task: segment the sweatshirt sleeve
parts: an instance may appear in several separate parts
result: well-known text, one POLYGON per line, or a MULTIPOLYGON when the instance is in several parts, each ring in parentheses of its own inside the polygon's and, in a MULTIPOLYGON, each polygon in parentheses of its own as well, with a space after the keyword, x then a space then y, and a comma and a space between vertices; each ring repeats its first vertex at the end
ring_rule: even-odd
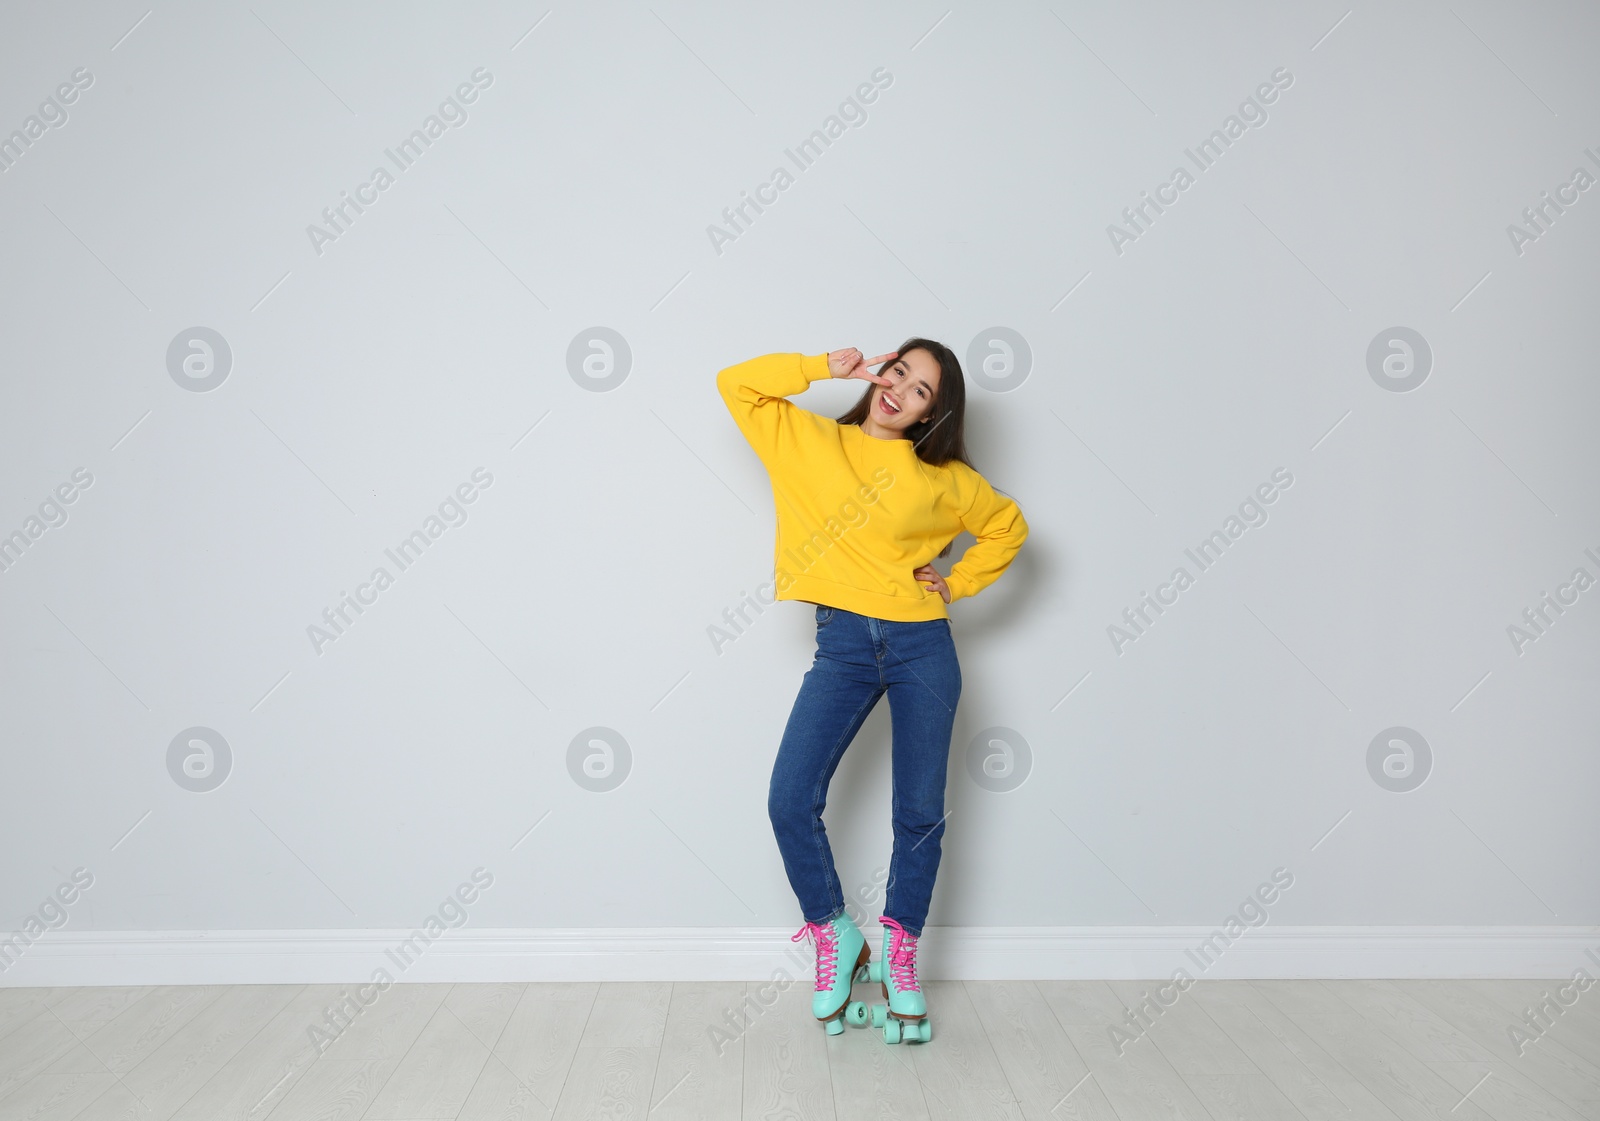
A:
POLYGON ((952 602, 974 595, 995 581, 1006 571, 1028 535, 1028 526, 1017 503, 1010 498, 998 493, 981 475, 969 469, 963 472, 972 491, 970 506, 961 516, 962 527, 977 539, 952 568, 946 580, 952 602))
POLYGON ((786 449, 802 444, 812 432, 815 415, 785 400, 787 396, 803 392, 812 383, 830 378, 827 354, 775 353, 756 358, 722 369, 717 376, 718 391, 742 433, 764 463, 769 463, 786 449))

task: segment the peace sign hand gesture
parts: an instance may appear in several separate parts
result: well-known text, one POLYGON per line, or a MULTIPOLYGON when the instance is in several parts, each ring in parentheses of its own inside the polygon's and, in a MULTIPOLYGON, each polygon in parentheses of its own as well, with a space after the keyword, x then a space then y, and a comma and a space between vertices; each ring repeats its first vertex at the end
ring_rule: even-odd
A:
POLYGON ((899 357, 897 352, 890 352, 869 360, 864 360, 860 351, 854 347, 828 352, 828 365, 830 376, 836 379, 856 379, 869 381, 882 385, 894 385, 893 381, 881 373, 875 374, 871 373, 869 368, 899 357))

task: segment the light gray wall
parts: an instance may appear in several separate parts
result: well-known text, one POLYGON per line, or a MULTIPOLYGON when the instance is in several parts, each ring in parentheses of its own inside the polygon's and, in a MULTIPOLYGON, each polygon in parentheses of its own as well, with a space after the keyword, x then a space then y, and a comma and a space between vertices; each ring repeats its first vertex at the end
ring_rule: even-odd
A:
MULTIPOLYGON (((1590 188, 1519 253, 1507 228, 1581 170, 1600 176, 1596 13, 1586 5, 1344 6, 793 5, 782 11, 686 4, 354 8, 187 5, 13 9, 1 17, 0 130, 17 129, 80 66, 94 81, 0 177, 6 355, 0 410, 0 531, 12 533, 81 468, 93 480, 0 577, 5 699, 0 929, 13 930, 78 866, 95 878, 68 908, 72 930, 391 927, 418 924, 479 866, 495 881, 469 908, 474 927, 786 925, 800 922, 765 816, 770 765, 814 639, 809 608, 780 604, 719 650, 708 629, 772 572, 773 512, 768 481, 715 394, 717 369, 767 351, 886 350, 920 333, 982 358, 1002 327, 1031 352, 1004 392, 971 384, 969 444, 977 467, 1022 504, 1033 534, 1012 571, 952 614, 966 682, 952 752, 945 852, 931 924, 1213 924, 1280 866, 1296 876, 1272 921, 1307 924, 1586 924, 1600 922, 1594 878, 1599 586, 1519 650, 1507 628, 1579 568, 1600 579, 1594 263, 1600 192, 1590 188), (480 66, 493 80, 431 147, 320 253, 306 232, 480 66), (734 240, 715 248, 707 230, 878 71, 876 100, 734 240), (1208 572, 1184 556, 1281 467, 1294 480, 1208 572), (408 572, 384 555, 481 467, 493 479, 408 572), (626 781, 594 792, 569 773, 573 737, 597 726, 626 740, 626 781), (1398 725, 1427 743, 1426 781, 1404 792, 1368 765, 1374 737, 1398 725), (1186 156, 1280 68, 1293 80, 1207 171, 1186 156), (231 755, 220 787, 186 790, 173 775, 196 725, 219 734, 231 755), (395 583, 320 652, 307 628, 380 565, 395 583), (973 737, 997 726, 1030 750, 1014 790, 969 769, 973 737), (1195 580, 1143 634, 1119 647, 1107 629, 1181 565, 1195 580), (1182 166, 1196 181, 1119 253, 1107 228, 1182 166), (205 328, 227 342, 232 362, 213 389, 168 365, 205 328), (609 390, 573 371, 600 326, 631 352, 609 390), (1413 389, 1368 362, 1410 332, 1432 353, 1413 389)), ((869 721, 837 776, 828 819, 846 887, 873 891, 890 842, 886 704, 869 721)), ((858 387, 821 385, 799 403, 837 413, 858 387)))

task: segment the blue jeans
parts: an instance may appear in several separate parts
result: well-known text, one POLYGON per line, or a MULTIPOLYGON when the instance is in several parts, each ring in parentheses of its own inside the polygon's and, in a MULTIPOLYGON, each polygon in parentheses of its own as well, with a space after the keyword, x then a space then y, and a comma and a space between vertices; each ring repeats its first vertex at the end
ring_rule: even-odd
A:
POLYGON ((768 810, 787 874, 807 921, 825 923, 844 912, 845 904, 822 819, 828 785, 847 747, 881 696, 888 693, 892 725, 893 848, 883 913, 919 937, 928 912, 944 834, 944 796, 953 723, 961 686, 960 670, 948 619, 910 622, 883 620, 827 606, 816 607, 817 653, 802 683, 779 747, 769 789, 768 810))

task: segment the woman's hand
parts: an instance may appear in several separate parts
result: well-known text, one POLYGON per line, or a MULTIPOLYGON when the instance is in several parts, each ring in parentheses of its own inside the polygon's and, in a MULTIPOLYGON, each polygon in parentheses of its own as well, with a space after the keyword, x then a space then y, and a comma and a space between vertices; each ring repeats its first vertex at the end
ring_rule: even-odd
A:
POLYGON ((891 352, 866 361, 857 348, 846 348, 828 353, 828 363, 830 376, 836 379, 857 379, 870 381, 883 385, 894 385, 893 381, 884 375, 871 373, 869 368, 899 357, 897 352, 891 352))
POLYGON ((942 576, 931 563, 914 570, 914 575, 923 585, 926 590, 937 591, 947 605, 950 601, 950 594, 947 584, 942 576))

